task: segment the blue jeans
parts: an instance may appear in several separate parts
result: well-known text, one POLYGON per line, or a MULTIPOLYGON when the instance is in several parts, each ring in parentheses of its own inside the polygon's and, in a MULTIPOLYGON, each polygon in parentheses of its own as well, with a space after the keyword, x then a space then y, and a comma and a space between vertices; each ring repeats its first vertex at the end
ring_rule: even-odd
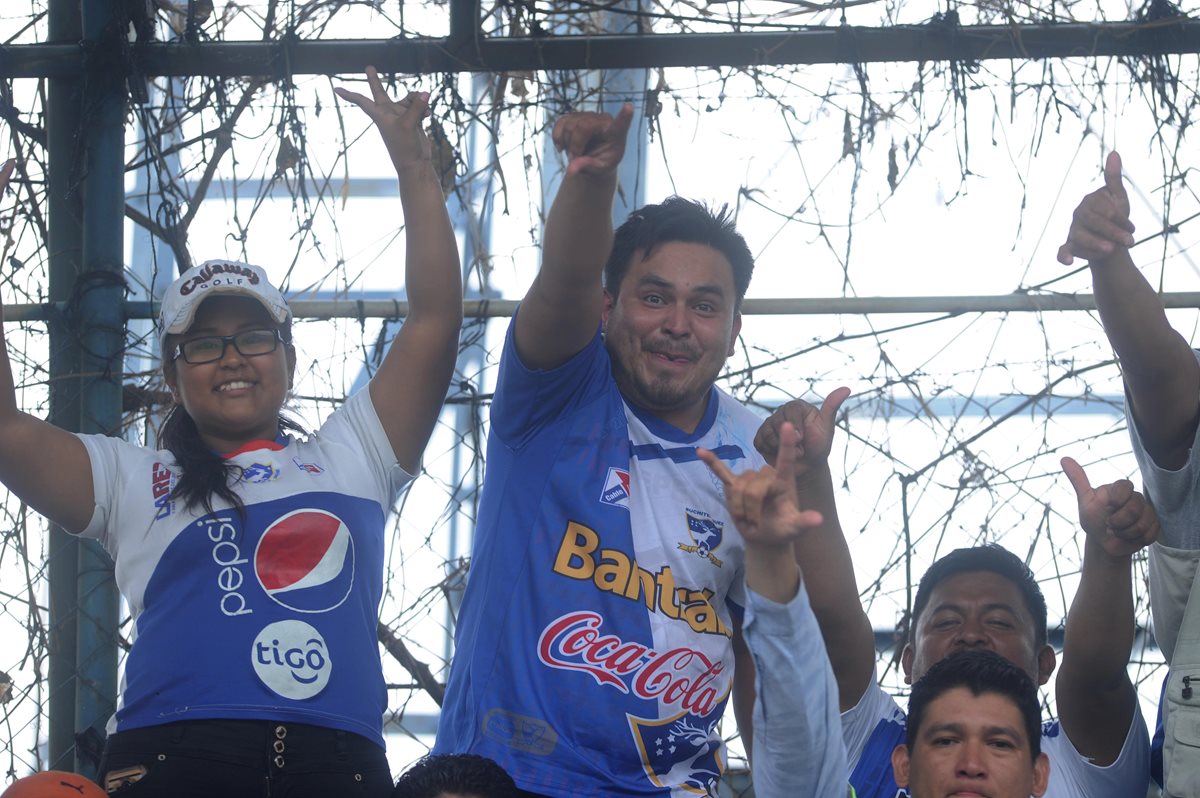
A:
POLYGON ((317 726, 273 721, 203 720, 172 723, 120 732, 109 736, 100 768, 100 782, 114 798, 323 798, 334 796, 353 798, 389 798, 393 785, 384 750, 367 738, 351 733, 317 726))

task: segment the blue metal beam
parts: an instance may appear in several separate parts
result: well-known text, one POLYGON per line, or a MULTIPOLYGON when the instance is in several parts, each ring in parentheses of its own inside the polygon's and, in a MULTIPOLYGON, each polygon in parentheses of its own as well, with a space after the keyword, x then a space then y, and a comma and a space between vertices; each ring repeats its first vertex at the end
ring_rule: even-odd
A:
MULTIPOLYGON (((84 269, 74 292, 81 297, 78 322, 81 341, 87 341, 81 360, 83 383, 81 430, 86 433, 118 434, 122 410, 122 374, 125 315, 123 270, 124 246, 124 135, 125 85, 120 75, 106 70, 90 70, 85 77, 83 133, 85 142, 83 253, 84 269)), ((76 719, 80 745, 76 749, 75 770, 94 779, 98 776, 97 742, 103 742, 105 724, 115 710, 117 686, 117 644, 118 596, 111 559, 95 541, 82 541, 79 550, 77 649, 78 675, 76 719)), ((82 5, 84 40, 96 50, 116 51, 125 32, 119 23, 114 0, 86 0, 82 5)))
MULTIPOLYGON (((309 40, 148 43, 135 46, 129 67, 144 76, 258 76, 281 79, 296 75, 361 73, 369 63, 386 72, 417 74, 449 72, 490 72, 551 69, 601 69, 942 61, 971 62, 993 60, 1191 54, 1200 51, 1200 22, 1181 16, 1151 22, 1035 23, 1004 25, 957 25, 945 21, 884 27, 816 26, 761 32, 507 37, 462 35, 462 28, 455 27, 455 37, 372 40, 309 40)), ((0 47, 0 78, 68 76, 82 70, 86 54, 79 44, 37 44, 0 47)))
MULTIPOLYGON (((68 301, 79 273, 82 245, 81 207, 72 176, 77 172, 75 137, 80 126, 81 86, 77 76, 49 79, 47 89, 47 249, 49 261, 49 298, 57 304, 68 301)), ((75 736, 78 539, 54 524, 50 527, 47 570, 49 586, 48 741, 48 768, 70 770, 74 767, 75 736)), ((78 336, 65 324, 62 313, 53 313, 47 318, 50 343, 49 362, 49 421, 65 430, 78 431, 80 418, 78 373, 80 352, 78 336)), ((82 36, 79 0, 50 0, 48 7, 48 31, 50 40, 78 42, 82 36)))

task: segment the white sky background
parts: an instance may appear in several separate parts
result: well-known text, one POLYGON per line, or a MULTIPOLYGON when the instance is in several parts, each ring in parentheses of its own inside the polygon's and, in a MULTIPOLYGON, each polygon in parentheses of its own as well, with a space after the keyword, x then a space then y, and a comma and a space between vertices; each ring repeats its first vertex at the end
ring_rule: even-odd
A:
MULTIPOLYGON (((1054 257, 1079 198, 1099 185, 1102 155, 1115 145, 1126 159, 1139 238, 1161 227, 1165 202, 1163 145, 1151 138, 1162 110, 1153 106, 1116 61, 1102 61, 1103 88, 1083 60, 1066 62, 987 62, 967 80, 967 112, 948 97, 943 65, 881 64, 865 66, 874 102, 895 111, 862 147, 854 212, 847 201, 855 178, 853 157, 842 157, 845 111, 856 120, 862 103, 852 71, 843 66, 802 68, 783 78, 667 70, 659 134, 647 149, 646 198, 652 202, 672 193, 733 205, 758 263, 749 297, 1004 295, 1065 274, 1054 257), (896 145, 902 179, 894 194, 887 185, 888 149, 896 145), (901 101, 921 78, 925 115, 901 101), (1061 107, 1043 86, 1052 71, 1061 107), (782 94, 786 110, 760 92, 782 94), (853 243, 847 250, 847 222, 852 219, 853 243)), ((870 400, 997 397, 1034 394, 1070 369, 1112 357, 1093 313, 970 314, 910 329, 889 331, 933 315, 747 317, 742 333, 747 354, 731 361, 734 394, 770 405, 792 394, 816 398, 845 383, 858 393, 833 455, 835 475, 846 477, 838 504, 873 621, 877 628, 892 627, 904 605, 900 475, 913 473, 995 419, 980 415, 921 417, 901 411, 887 419, 870 400), (809 347, 815 350, 766 368, 761 364, 809 347)), ((1045 417, 1044 408, 1008 422, 970 448, 972 457, 950 456, 909 489, 914 574, 955 546, 995 539, 1030 559, 1047 592, 1052 625, 1060 621, 1073 590, 1080 548, 1073 497, 1056 463, 1062 453, 1078 458, 1097 484, 1136 473, 1121 416, 1113 412, 1045 417)), ((282 235, 296 229, 294 209, 286 200, 259 211, 244 250, 231 238, 232 203, 206 202, 190 235, 195 257, 243 256, 276 272, 300 253, 289 287, 348 291, 394 289, 404 261, 397 200, 354 198, 320 207, 307 238, 282 235)), ((442 428, 427 451, 426 470, 407 500, 388 565, 393 593, 381 611, 441 676, 445 604, 429 591, 443 576, 448 540, 447 504, 456 437, 442 428)), ((496 199, 492 231, 490 285, 505 298, 520 298, 536 268, 540 207, 541 111, 508 120, 498 143, 508 196, 496 199)), ((298 324, 303 396, 342 396, 360 370, 362 346, 373 341, 379 323, 298 324)), ((337 162, 339 135, 327 78, 297 80, 313 171, 361 178, 390 176, 390 166, 371 129, 351 148, 346 165, 337 162), (322 110, 306 99, 319 92, 322 110)), ((1135 249, 1135 260, 1167 291, 1200 290, 1200 275, 1188 254, 1200 228, 1198 219, 1166 243, 1159 238, 1135 249)), ((276 111, 267 106, 247 128, 263 132, 238 148, 238 178, 259 174, 274 161, 276 111)), ((1111 365, 1057 386, 1055 396, 1120 395, 1118 371, 1111 365)), ((1184 184, 1175 186, 1169 218, 1177 222, 1195 213, 1197 201, 1184 184)), ((1196 81, 1196 57, 1178 59, 1181 104, 1189 100, 1196 81)), ((22 641, 25 632, 14 605, 0 615, 0 639, 22 641)), ((393 737, 389 751, 396 772, 425 749, 393 737)), ((26 580, 12 553, 0 561, 3 591, 26 580)), ((32 663, 15 663, 5 642, 0 667, 30 685, 32 663)), ((394 690, 391 706, 429 713, 432 701, 394 690)), ((920 22, 932 12, 913 6, 887 7, 893 21, 920 22)), ((1054 283, 1055 292, 1090 292, 1087 272, 1054 283)), ((7 326, 10 348, 32 354, 40 344, 7 326)), ((1140 664, 1130 670, 1156 699, 1159 677, 1140 664)), ((297 408, 311 428, 330 408, 302 401, 297 408)), ((487 324, 491 368, 507 322, 487 324)), ((1176 329, 1193 338, 1197 313, 1172 312, 1176 329)), ((366 125, 356 108, 342 107, 350 137, 366 125)), ((1198 161, 1183 141, 1178 164, 1186 170, 1198 161)), ((21 401, 40 408, 44 391, 34 385, 21 401)), ((879 6, 851 11, 872 18, 849 21, 875 25, 879 6)), ((437 92, 440 76, 406 83, 437 92)), ((406 674, 388 664, 388 680, 407 682, 406 674)), ((491 390, 494 370, 478 378, 480 390, 491 390)), ((327 34, 364 36, 354 25, 327 34)), ((38 542, 30 541, 29 559, 41 563, 38 542)), ((0 27, 24 23, 0 11, 0 27)), ((460 537, 469 534, 469 519, 460 514, 460 537)), ((242 201, 236 211, 244 222, 251 203, 242 201)), ((1139 584, 1139 608, 1145 617, 1146 594, 1139 584)), ((435 19, 424 33, 443 33, 435 19)), ((14 745, 17 767, 28 760, 14 745)))

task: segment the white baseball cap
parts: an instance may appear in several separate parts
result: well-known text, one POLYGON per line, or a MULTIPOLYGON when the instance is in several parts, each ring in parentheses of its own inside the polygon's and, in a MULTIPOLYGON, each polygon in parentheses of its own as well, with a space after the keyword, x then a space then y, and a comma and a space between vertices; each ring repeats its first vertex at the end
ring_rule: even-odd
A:
POLYGON ((264 270, 260 267, 242 262, 226 260, 209 260, 187 270, 168 287, 162 299, 159 321, 160 346, 164 345, 167 335, 185 333, 193 322, 197 310, 203 301, 212 295, 237 295, 250 297, 260 302, 277 323, 284 324, 292 315, 286 300, 277 288, 270 283, 264 270))

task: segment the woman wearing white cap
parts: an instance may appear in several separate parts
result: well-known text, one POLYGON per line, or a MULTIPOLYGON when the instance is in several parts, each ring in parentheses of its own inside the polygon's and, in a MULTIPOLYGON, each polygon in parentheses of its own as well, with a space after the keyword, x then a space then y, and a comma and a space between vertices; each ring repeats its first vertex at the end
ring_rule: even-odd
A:
MULTIPOLYGON (((387 701, 376 638, 377 609, 382 592, 385 519, 399 490, 416 473, 452 375, 461 319, 461 283, 456 243, 422 125, 429 97, 419 92, 393 103, 371 68, 367 72, 373 99, 339 89, 339 95, 365 109, 380 130, 398 175, 406 232, 406 285, 411 310, 367 390, 350 398, 307 440, 283 433, 299 429, 281 415, 296 364, 288 303, 258 266, 212 260, 186 271, 166 292, 160 320, 164 375, 175 401, 155 451, 109 437, 71 434, 18 410, 6 348, 0 346, 0 481, 33 507, 69 531, 98 539, 115 559, 117 581, 132 611, 135 639, 127 660, 118 709, 112 721, 100 779, 113 796, 224 796, 387 796, 393 787, 383 748, 382 721, 387 701)), ((0 190, 11 175, 11 161, 0 174, 0 190)))

